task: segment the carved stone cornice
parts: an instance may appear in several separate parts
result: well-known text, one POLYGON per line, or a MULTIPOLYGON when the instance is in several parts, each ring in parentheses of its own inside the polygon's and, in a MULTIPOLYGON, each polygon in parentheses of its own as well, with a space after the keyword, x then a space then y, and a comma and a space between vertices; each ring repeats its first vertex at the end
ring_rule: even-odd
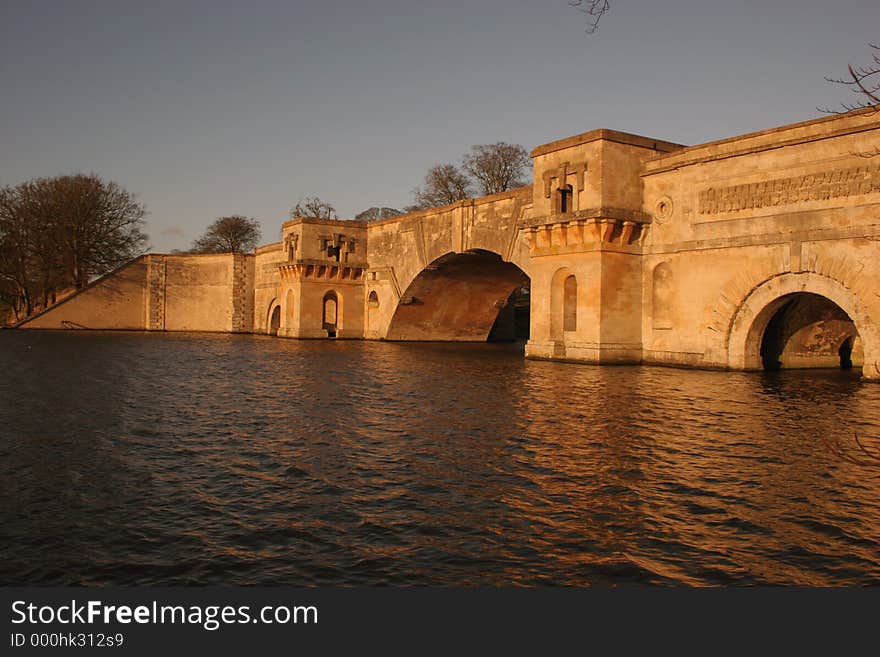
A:
POLYGON ((644 235, 650 220, 645 214, 631 211, 603 209, 599 211, 589 210, 549 216, 526 221, 519 229, 529 247, 530 256, 534 257, 564 253, 599 250, 639 251, 639 243, 644 235))
POLYGON ((305 279, 347 281, 363 281, 366 263, 359 263, 331 262, 319 260, 298 259, 293 261, 278 264, 277 267, 282 280, 305 279))
POLYGON ((518 223, 520 229, 550 225, 556 223, 565 223, 577 220, 608 219, 618 221, 631 221, 637 224, 648 224, 652 223, 652 217, 648 214, 638 210, 609 207, 597 207, 566 213, 559 213, 524 219, 518 223))

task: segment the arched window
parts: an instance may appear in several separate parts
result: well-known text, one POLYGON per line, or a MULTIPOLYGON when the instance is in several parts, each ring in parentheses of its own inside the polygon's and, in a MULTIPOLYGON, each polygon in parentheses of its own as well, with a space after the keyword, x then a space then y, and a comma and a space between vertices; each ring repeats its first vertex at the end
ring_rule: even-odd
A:
POLYGON ((368 297, 368 307, 371 309, 375 309, 379 308, 379 299, 376 291, 371 291, 368 297))
POLYGON ((563 331, 577 331, 577 281, 575 275, 568 275, 564 281, 563 294, 563 331))

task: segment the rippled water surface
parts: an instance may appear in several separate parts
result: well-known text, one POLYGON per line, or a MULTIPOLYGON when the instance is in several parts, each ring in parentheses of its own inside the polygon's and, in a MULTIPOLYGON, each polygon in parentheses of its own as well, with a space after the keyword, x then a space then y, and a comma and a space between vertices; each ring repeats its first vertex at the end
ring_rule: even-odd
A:
POLYGON ((558 585, 675 584, 702 585, 759 584, 835 585, 880 583, 880 466, 866 469, 835 457, 822 445, 822 435, 880 436, 880 387, 843 372, 724 373, 641 367, 596 367, 524 360, 516 347, 287 340, 259 336, 2 331, 0 340, 0 584, 558 585))

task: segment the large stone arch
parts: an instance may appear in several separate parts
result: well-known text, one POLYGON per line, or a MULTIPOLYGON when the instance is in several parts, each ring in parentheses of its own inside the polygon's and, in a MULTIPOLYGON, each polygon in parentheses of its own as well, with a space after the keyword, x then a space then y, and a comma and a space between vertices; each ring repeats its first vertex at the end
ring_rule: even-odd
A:
POLYGON ((861 338, 864 351, 863 377, 870 379, 880 379, 880 335, 863 302, 850 288, 834 278, 811 272, 781 274, 768 279, 751 290, 739 307, 731 323, 726 342, 728 366, 732 369, 743 370, 755 370, 762 369, 760 346, 765 329, 773 316, 792 295, 805 292, 821 296, 834 303, 847 314, 854 324, 861 338))
POLYGON ((524 270, 495 252, 481 249, 472 249, 462 253, 449 252, 434 260, 414 277, 403 293, 390 319, 385 338, 391 340, 424 341, 487 341, 499 316, 508 306, 514 293, 530 281, 524 270))

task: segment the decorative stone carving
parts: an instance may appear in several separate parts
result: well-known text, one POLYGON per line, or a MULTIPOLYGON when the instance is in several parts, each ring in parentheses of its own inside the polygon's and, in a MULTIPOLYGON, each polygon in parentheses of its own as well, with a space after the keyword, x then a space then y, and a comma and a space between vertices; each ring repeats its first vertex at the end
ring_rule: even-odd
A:
POLYGON ((658 224, 662 224, 663 223, 672 217, 674 210, 674 204, 671 197, 664 195, 657 199, 654 208, 654 217, 658 224))
POLYGON ((545 198, 550 198, 553 188, 565 185, 568 175, 575 175, 577 188, 579 192, 583 192, 585 185, 585 176, 588 166, 587 161, 573 163, 563 162, 558 168, 545 171, 542 176, 545 198), (558 181, 554 187, 553 183, 554 179, 558 181))
POLYGON ((811 201, 817 201, 880 192, 880 164, 846 168, 787 178, 780 178, 759 182, 716 188, 711 187, 699 192, 698 206, 700 215, 711 215, 811 201))

